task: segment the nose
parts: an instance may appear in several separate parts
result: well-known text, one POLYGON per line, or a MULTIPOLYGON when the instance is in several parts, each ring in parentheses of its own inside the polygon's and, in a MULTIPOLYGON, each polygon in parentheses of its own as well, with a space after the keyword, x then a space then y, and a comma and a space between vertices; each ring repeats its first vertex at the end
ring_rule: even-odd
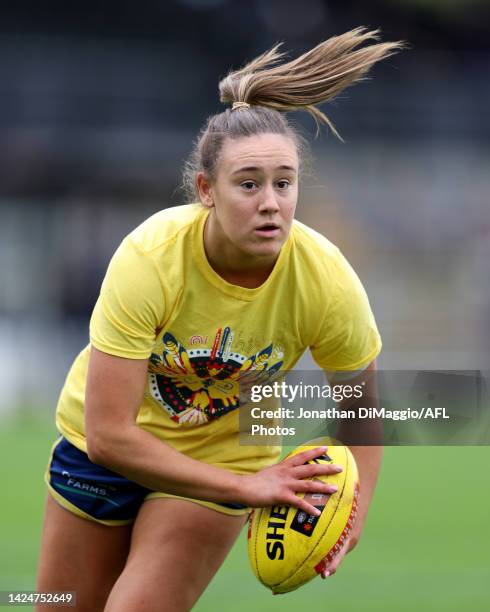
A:
POLYGON ((277 196, 272 185, 268 185, 264 187, 261 196, 258 209, 260 213, 271 213, 279 211, 280 208, 277 200, 277 196))

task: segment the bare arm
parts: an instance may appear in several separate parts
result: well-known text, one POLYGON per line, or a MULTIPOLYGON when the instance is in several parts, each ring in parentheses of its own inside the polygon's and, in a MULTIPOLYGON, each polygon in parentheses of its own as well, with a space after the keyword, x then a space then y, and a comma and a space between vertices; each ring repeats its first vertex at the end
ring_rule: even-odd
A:
MULTIPOLYGON (((352 530, 343 547, 330 563, 322 570, 322 577, 326 578, 336 572, 345 555, 356 546, 360 538, 375 488, 382 458, 382 424, 378 421, 345 420, 340 425, 337 437, 349 447, 356 461, 359 473, 360 487, 360 495, 356 519, 352 530)), ((340 403, 340 408, 354 410, 359 407, 367 407, 377 406, 378 396, 376 377, 376 363, 374 360, 360 376, 347 382, 351 386, 363 383, 363 396, 358 399, 346 399, 340 403)))
MULTIPOLYGON (((341 422, 338 434, 339 439, 348 445, 356 461, 359 472, 359 478, 361 486, 357 517, 350 537, 351 549, 355 546, 360 537, 374 492, 382 459, 382 426, 381 421, 363 420, 341 422)), ((378 394, 376 379, 376 364, 374 360, 359 377, 348 382, 350 386, 363 383, 363 396, 358 399, 347 399, 340 403, 340 408, 354 410, 362 406, 377 406, 378 394)))
POLYGON ((136 419, 143 397, 146 382, 148 361, 121 358, 103 353, 92 346, 87 380, 85 410, 87 448, 90 459, 150 489, 215 502, 236 502, 258 507, 280 503, 293 505, 313 514, 317 513, 315 508, 296 496, 299 491, 332 492, 331 487, 316 481, 303 480, 314 475, 335 472, 333 466, 317 465, 303 465, 306 460, 321 455, 324 451, 317 449, 265 469, 252 476, 241 476, 220 468, 195 460, 179 452, 137 425, 136 419))
POLYGON ((354 456, 358 466, 361 485, 361 491, 355 524, 350 535, 351 549, 356 545, 360 538, 365 522, 368 511, 373 497, 382 459, 382 446, 350 446, 350 450, 354 456))

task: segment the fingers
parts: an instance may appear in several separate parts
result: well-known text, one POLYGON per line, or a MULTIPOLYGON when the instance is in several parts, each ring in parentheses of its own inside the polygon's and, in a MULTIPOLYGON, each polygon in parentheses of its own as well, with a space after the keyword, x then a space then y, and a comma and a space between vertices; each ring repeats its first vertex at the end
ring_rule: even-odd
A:
POLYGON ((317 508, 306 501, 305 499, 293 496, 285 502, 286 504, 297 508, 303 511, 309 515, 316 516, 320 516, 321 512, 317 508))
POLYGON ((343 547, 339 551, 332 560, 327 566, 321 573, 321 577, 324 579, 336 573, 337 570, 343 559, 349 550, 349 540, 346 540, 343 547))
POLYGON ((322 578, 326 578, 335 574, 342 559, 344 555, 342 555, 339 553, 332 561, 329 565, 327 570, 326 568, 322 573, 322 578))
MULTIPOLYGON (((338 486, 334 485, 328 485, 320 481, 301 481, 294 484, 295 493, 318 493, 326 495, 331 495, 338 491, 338 486)), ((302 510, 310 515, 316 516, 320 516, 321 512, 313 505, 308 502, 305 498, 299 497, 296 495, 292 495, 286 499, 284 503, 302 510)))
POLYGON ((267 492, 266 501, 263 496, 256 496, 250 505, 259 507, 265 505, 279 503, 296 507, 313 516, 317 516, 321 514, 315 507, 303 498, 297 495, 301 493, 316 493, 326 495, 331 495, 338 491, 338 486, 332 483, 327 483, 315 477, 337 474, 343 470, 343 466, 326 463, 307 463, 326 453, 327 447, 322 446, 309 449, 263 470, 251 478, 262 479, 265 484, 254 488, 255 493, 259 491, 267 492))
MULTIPOLYGON (((292 467, 292 475, 296 480, 290 484, 295 494, 300 493, 318 493, 330 495, 338 491, 338 486, 332 484, 328 484, 314 478, 316 476, 335 474, 339 473, 344 469, 340 465, 320 463, 307 463, 310 461, 326 453, 327 447, 323 446, 304 451, 283 462, 292 467)), ((322 513, 303 498, 298 497, 295 495, 287 503, 304 511, 313 516, 318 516, 322 513)))
POLYGON ((343 467, 341 465, 331 464, 319 464, 314 463, 310 464, 302 465, 294 467, 294 476, 298 478, 298 479, 311 478, 315 476, 337 474, 343 471, 343 467))
POLYGON ((333 464, 315 463, 308 463, 308 462, 325 454, 327 450, 326 445, 302 452, 288 459, 284 460, 284 463, 294 467, 298 478, 308 478, 316 475, 333 474, 339 473, 343 470, 342 466, 333 464))
POLYGON ((299 482, 294 484, 295 493, 318 493, 330 495, 338 491, 338 486, 333 484, 328 484, 318 480, 303 480, 299 482))
POLYGON ((326 452, 327 447, 325 446, 302 452, 297 455, 284 462, 294 467, 294 477, 300 479, 311 478, 315 476, 337 474, 343 471, 343 467, 341 465, 321 463, 309 463, 307 462, 322 455, 326 452))
POLYGON ((321 456, 327 452, 327 446, 323 446, 304 451, 285 460, 286 463, 293 466, 299 466, 304 464, 311 460, 321 456))

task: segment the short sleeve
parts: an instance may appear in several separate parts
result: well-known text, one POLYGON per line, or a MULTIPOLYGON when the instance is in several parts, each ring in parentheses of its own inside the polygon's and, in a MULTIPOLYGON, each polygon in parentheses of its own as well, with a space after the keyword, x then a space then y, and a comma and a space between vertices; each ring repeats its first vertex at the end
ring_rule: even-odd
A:
POLYGON ((156 265, 149 254, 140 251, 130 238, 126 238, 116 251, 110 263, 102 285, 100 294, 91 317, 90 326, 90 339, 93 346, 106 353, 127 358, 144 359, 150 356, 158 330, 164 318, 165 306, 165 298, 161 279, 156 265))
POLYGON ((381 340, 366 292, 358 276, 337 248, 330 276, 326 285, 325 308, 314 343, 310 347, 314 359, 321 368, 329 372, 362 370, 366 366, 378 355, 381 349, 381 340))

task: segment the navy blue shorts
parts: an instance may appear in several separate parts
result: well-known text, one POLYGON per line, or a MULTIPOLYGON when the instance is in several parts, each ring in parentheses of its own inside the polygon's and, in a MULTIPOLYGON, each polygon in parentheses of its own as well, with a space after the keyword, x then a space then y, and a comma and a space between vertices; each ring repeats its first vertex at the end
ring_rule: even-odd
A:
POLYGON ((204 501, 150 490, 108 469, 93 463, 85 452, 81 451, 62 436, 53 447, 51 459, 46 472, 45 479, 51 494, 57 502, 67 509, 81 517, 110 525, 118 525, 130 523, 134 520, 143 502, 149 498, 173 498, 187 500, 226 514, 239 515, 250 513, 250 508, 241 504, 229 504, 204 501))

